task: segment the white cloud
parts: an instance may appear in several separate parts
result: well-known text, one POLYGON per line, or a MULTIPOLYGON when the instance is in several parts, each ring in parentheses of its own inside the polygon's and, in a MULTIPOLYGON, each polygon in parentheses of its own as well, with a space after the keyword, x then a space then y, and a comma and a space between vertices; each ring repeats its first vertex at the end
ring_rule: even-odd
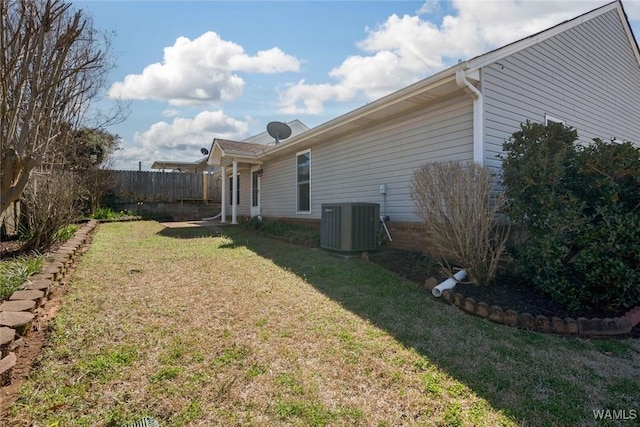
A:
MULTIPOLYGON (((280 95, 280 108, 282 112, 300 114, 320 114, 326 102, 352 100, 361 95, 369 100, 375 99, 432 74, 454 63, 459 59, 465 60, 540 31, 604 4, 600 1, 565 1, 561 2, 509 0, 490 1, 456 0, 451 3, 453 12, 436 22, 429 13, 439 11, 441 6, 429 0, 416 13, 425 15, 393 15, 375 29, 368 29, 366 37, 356 45, 364 54, 351 56, 329 72, 334 84, 308 84, 303 80, 286 88, 280 95)), ((640 11, 640 0, 626 1, 625 8, 640 11)))
POLYGON ((179 115, 180 115, 180 110, 168 108, 168 109, 163 110, 162 114, 167 117, 175 117, 179 115))
POLYGON ((195 161, 202 157, 200 151, 202 147, 209 149, 214 138, 241 140, 247 137, 249 132, 248 120, 242 121, 225 115, 221 110, 216 111, 204 111, 191 118, 177 117, 170 122, 161 121, 153 124, 146 131, 134 133, 134 145, 124 141, 123 148, 115 153, 113 158, 118 168, 137 168, 138 161, 143 161, 143 168, 149 168, 153 161, 160 160, 185 161, 195 161))
POLYGON ((346 101, 353 98, 356 92, 344 85, 318 84, 311 85, 306 83, 304 79, 297 83, 289 86, 286 90, 280 93, 279 103, 280 107, 280 113, 292 115, 301 114, 322 114, 324 102, 331 100, 346 101))
POLYGON ((109 90, 109 96, 113 98, 142 100, 149 99, 167 101, 172 105, 180 106, 187 105, 198 105, 235 100, 242 94, 245 82, 236 72, 268 74, 300 70, 300 62, 294 57, 286 54, 278 48, 260 51, 254 56, 248 55, 240 45, 222 39, 214 32, 210 31, 193 40, 183 37, 178 38, 173 46, 165 47, 162 63, 149 64, 140 74, 131 74, 126 76, 123 81, 114 83, 109 90))

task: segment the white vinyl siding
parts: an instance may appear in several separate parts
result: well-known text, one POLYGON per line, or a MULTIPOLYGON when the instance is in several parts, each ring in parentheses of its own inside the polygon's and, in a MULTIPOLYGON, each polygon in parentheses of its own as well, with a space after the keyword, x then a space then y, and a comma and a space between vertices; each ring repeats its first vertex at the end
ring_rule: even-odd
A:
POLYGON ((482 70, 482 85, 485 103, 485 164, 499 166, 498 154, 502 151, 502 143, 527 120, 544 124, 546 113, 577 129, 581 143, 587 143, 596 137, 608 140, 613 137, 640 143, 640 115, 639 111, 640 89, 640 71, 616 10, 605 14, 512 55, 482 70))
MULTIPOLYGON (((384 197, 379 191, 380 184, 387 184, 386 211, 393 221, 417 221, 409 192, 409 185, 413 171, 427 161, 449 160, 464 161, 473 161, 472 127, 473 123, 471 98, 461 93, 452 97, 422 108, 411 113, 379 123, 375 123, 354 133, 329 141, 315 141, 312 146, 311 191, 311 218, 320 218, 320 206, 324 203, 355 202, 368 202, 381 203, 381 215, 384 210, 384 197)), ((265 163, 262 179, 262 212, 265 217, 296 217, 296 163, 291 161, 292 154, 265 163)))

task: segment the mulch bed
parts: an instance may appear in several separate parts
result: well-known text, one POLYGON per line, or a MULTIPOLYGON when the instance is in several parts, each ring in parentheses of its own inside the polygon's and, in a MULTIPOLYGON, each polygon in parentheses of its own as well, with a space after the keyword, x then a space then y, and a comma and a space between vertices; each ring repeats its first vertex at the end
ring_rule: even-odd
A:
MULTIPOLYGON (((511 277, 499 277, 494 284, 487 286, 482 286, 460 283, 455 286, 454 291, 473 298, 478 302, 484 302, 491 306, 496 305, 501 307, 505 310, 511 309, 521 313, 527 312, 533 315, 544 315, 550 318, 556 316, 560 318, 572 317, 603 318, 610 318, 623 315, 627 311, 613 312, 601 310, 573 311, 554 301, 522 279, 511 277)), ((369 255, 370 260, 399 275, 420 285, 424 284, 425 278, 434 277, 439 281, 446 279, 438 272, 438 268, 425 255, 397 250, 385 250, 378 253, 369 255)))
POLYGON ((0 259, 11 258, 19 254, 20 254, 23 244, 23 242, 13 239, 4 240, 0 241, 0 259))

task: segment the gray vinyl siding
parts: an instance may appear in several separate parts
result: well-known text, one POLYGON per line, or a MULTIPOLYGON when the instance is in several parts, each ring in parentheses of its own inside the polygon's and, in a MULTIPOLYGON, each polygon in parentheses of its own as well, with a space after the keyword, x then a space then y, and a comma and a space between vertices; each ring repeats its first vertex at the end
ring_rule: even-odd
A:
MULTIPOLYGON (((261 212, 263 216, 274 218, 286 216, 293 216, 296 211, 296 159, 294 154, 265 162, 263 166, 263 173, 261 179, 261 212)), ((313 192, 313 184, 314 154, 312 149, 311 166, 311 174, 312 172, 311 187, 313 192)))
POLYGON ((546 113, 577 129, 581 143, 587 143, 596 137, 607 140, 613 137, 638 144, 640 136, 640 71, 616 10, 593 19, 540 43, 498 61, 482 70, 482 87, 485 105, 485 163, 492 166, 499 166, 498 154, 502 151, 502 143, 528 119, 534 122, 543 122, 546 113))
POLYGON ((386 213, 394 221, 417 221, 409 191, 409 184, 414 170, 428 161, 473 161, 472 132, 473 122, 471 97, 460 94, 404 116, 390 120, 333 141, 316 141, 310 146, 300 147, 299 152, 311 147, 311 214, 296 214, 296 155, 292 154, 264 164, 262 182, 262 214, 267 217, 283 217, 320 218, 321 205, 325 203, 356 202, 369 202, 380 203, 382 214, 385 208, 384 198, 379 191, 379 186, 385 183, 387 187, 386 213))

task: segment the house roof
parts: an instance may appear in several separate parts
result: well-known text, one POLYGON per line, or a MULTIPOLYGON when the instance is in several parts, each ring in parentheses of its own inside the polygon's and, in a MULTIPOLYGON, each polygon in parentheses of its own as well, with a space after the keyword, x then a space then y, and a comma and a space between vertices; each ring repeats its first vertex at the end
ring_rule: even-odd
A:
MULTIPOLYGON (((274 138, 265 131, 256 135, 255 135, 241 141, 244 142, 262 144, 266 145, 274 142, 274 138)), ((286 123, 291 130, 291 136, 295 136, 301 134, 309 129, 306 125, 297 119, 292 120, 286 123)))
POLYGON ((264 144, 251 143, 247 142, 227 140, 221 139, 214 139, 214 147, 217 145, 222 149, 225 155, 230 155, 234 154, 246 156, 254 156, 260 154, 264 152, 266 148, 264 144))
POLYGON ((221 139, 216 138, 213 142, 211 150, 206 160, 209 165, 218 165, 225 166, 232 161, 229 159, 232 159, 246 163, 259 164, 263 162, 256 160, 266 149, 267 145, 246 142, 221 139), (224 161, 225 157, 228 161, 224 161))
MULTIPOLYGON (((204 160, 210 165, 216 165, 221 164, 223 157, 231 156, 239 160, 244 160, 256 158, 264 153, 270 145, 275 145, 276 140, 265 131, 261 133, 248 138, 242 141, 237 141, 215 138, 212 143, 208 157, 204 160)), ((291 130, 291 135, 296 136, 302 134, 310 129, 300 120, 296 119, 287 123, 291 130)))
POLYGON ((640 68, 640 51, 620 0, 610 3, 572 19, 540 32, 450 67, 435 74, 329 121, 267 149, 262 156, 264 159, 296 151, 300 145, 319 139, 327 140, 348 132, 374 124, 381 119, 400 114, 420 105, 456 92, 462 89, 456 84, 456 72, 463 70, 470 81, 479 81, 479 69, 499 60, 563 32, 612 10, 617 10, 633 51, 636 60, 640 68))

